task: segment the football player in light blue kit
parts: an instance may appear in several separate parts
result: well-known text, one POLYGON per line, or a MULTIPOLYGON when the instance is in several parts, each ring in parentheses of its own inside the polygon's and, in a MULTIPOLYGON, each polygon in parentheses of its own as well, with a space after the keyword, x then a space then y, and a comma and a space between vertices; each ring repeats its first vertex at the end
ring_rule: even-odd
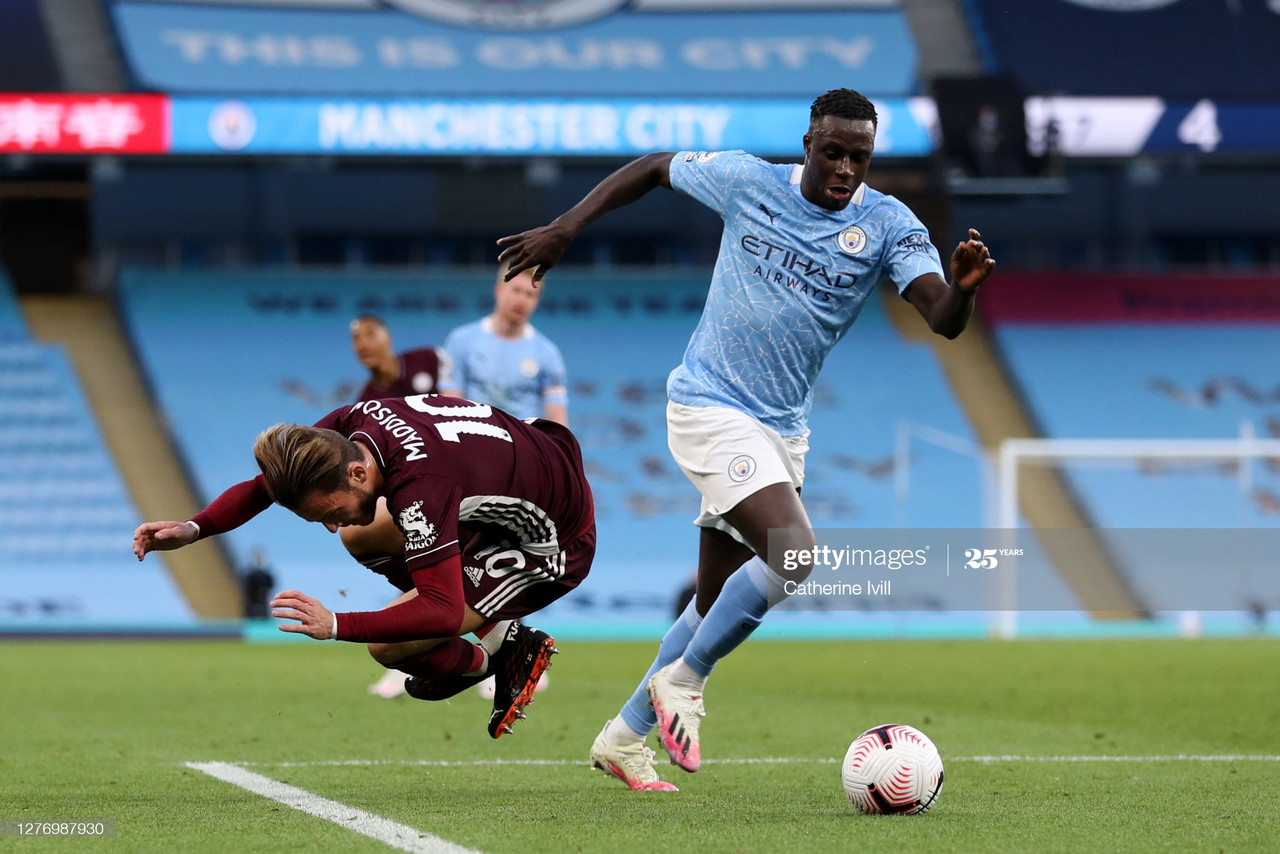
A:
POLYGON ((620 714, 606 725, 591 748, 591 762, 637 790, 675 790, 659 779, 644 740, 655 724, 672 761, 688 771, 698 770, 703 686, 714 665, 749 636, 771 606, 785 597, 784 582, 805 580, 808 567, 787 571, 780 558, 786 549, 814 547, 815 535, 800 499, 812 388, 828 353, 845 334, 880 281, 889 279, 937 333, 953 339, 966 327, 977 290, 996 264, 974 229, 951 255, 951 284, 923 225, 902 203, 863 184, 873 152, 877 118, 873 105, 856 91, 838 88, 819 97, 812 105, 803 165, 774 165, 741 152, 665 152, 639 158, 605 179, 574 207, 547 226, 500 240, 510 276, 532 269, 536 280, 556 263, 571 240, 594 219, 663 185, 687 194, 720 213, 726 223, 705 309, 680 365, 668 377, 668 442, 675 459, 702 494, 697 596, 664 637, 656 661, 620 714))
POLYGON ((539 302, 540 291, 528 273, 507 279, 501 272, 494 288, 494 312, 478 321, 455 328, 447 337, 444 347, 454 366, 452 380, 442 387, 442 393, 495 406, 519 418, 540 417, 568 426, 568 396, 565 364, 558 347, 529 322, 539 302))

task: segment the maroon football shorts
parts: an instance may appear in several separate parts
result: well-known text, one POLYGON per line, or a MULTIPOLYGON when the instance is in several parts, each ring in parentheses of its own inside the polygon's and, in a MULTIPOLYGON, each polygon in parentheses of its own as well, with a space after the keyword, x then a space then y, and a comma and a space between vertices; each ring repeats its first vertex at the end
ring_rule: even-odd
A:
MULTIPOLYGON (((471 532, 466 538, 462 556, 464 597, 467 604, 483 616, 497 620, 522 617, 537 611, 576 588, 589 572, 596 549, 596 530, 593 522, 588 529, 562 551, 552 556, 532 554, 505 540, 471 532)), ((374 554, 354 557, 368 569, 383 576, 403 593, 415 588, 406 566, 403 555, 374 554)))
POLYGON ((596 550, 596 530, 594 523, 562 551, 552 556, 538 555, 504 544, 481 544, 465 553, 462 558, 464 596, 467 604, 481 615, 494 621, 523 617, 540 610, 577 587, 589 572, 596 550))

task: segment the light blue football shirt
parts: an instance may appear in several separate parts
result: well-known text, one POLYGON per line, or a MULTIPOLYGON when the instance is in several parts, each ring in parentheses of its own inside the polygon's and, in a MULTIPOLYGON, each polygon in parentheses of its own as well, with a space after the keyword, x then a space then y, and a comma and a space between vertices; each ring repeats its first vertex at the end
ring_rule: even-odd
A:
POLYGON ((568 400, 565 363, 557 346, 531 325, 526 325, 523 335, 517 339, 508 339, 495 334, 490 316, 454 329, 445 340, 444 348, 453 362, 453 377, 448 390, 459 389, 464 398, 497 407, 519 418, 544 417, 544 404, 567 404, 568 400))
POLYGON ((878 282, 889 278, 901 292, 918 276, 932 272, 945 277, 940 259, 920 221, 901 201, 862 185, 844 211, 831 211, 808 202, 800 193, 801 165, 774 165, 741 151, 677 153, 670 165, 671 186, 717 211, 724 220, 723 235, 704 311, 689 343, 682 362, 668 377, 668 394, 672 401, 693 406, 725 406, 747 413, 786 437, 806 433, 813 386, 828 354, 853 323, 878 282))

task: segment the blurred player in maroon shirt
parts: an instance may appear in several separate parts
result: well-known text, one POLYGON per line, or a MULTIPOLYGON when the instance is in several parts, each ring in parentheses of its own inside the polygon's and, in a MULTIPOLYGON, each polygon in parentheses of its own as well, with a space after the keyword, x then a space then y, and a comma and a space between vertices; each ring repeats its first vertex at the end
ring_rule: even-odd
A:
POLYGON ((140 561, 148 551, 173 549, 240 526, 275 501, 305 519, 339 533, 352 556, 405 592, 381 611, 335 613, 301 591, 283 591, 272 602, 274 616, 298 621, 279 628, 316 638, 363 642, 379 663, 411 674, 405 687, 420 699, 445 699, 493 674, 498 683, 488 732, 497 739, 520 717, 555 649, 552 637, 517 621, 573 590, 588 572, 595 552, 594 510, 578 444, 566 427, 542 419, 527 423, 488 406, 454 398, 418 394, 407 398, 365 401, 333 411, 311 427, 281 423, 260 434, 253 449, 262 475, 231 487, 189 522, 146 522, 134 532, 134 551, 140 561), (481 638, 478 646, 459 637, 469 631, 481 638))
POLYGON ((353 350, 357 358, 370 372, 370 378, 358 396, 357 400, 370 400, 438 392, 442 388, 449 388, 453 384, 450 359, 443 349, 428 347, 408 350, 398 354, 394 352, 392 338, 384 321, 374 315, 361 315, 351 322, 350 331, 353 350))

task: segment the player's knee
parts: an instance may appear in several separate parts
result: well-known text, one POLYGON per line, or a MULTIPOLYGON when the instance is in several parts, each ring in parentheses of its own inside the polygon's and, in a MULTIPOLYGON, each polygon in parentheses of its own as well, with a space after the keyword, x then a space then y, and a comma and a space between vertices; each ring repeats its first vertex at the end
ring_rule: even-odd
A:
POLYGON ((339 534, 345 548, 353 555, 360 555, 376 553, 395 554, 403 554, 404 548, 403 536, 381 504, 372 524, 361 526, 347 526, 339 529, 339 534))
POLYGON ((778 562, 776 566, 771 563, 770 568, 784 580, 798 584, 804 582, 811 574, 813 568, 811 564, 801 563, 796 560, 784 560, 778 562))
POLYGON ((345 548, 353 557, 382 550, 376 548, 376 538, 372 535, 367 526, 352 526, 340 528, 338 533, 345 548))
POLYGON ((395 669, 395 664, 403 658, 403 654, 398 648, 399 644, 369 643, 367 648, 372 658, 387 669, 395 669))
POLYGON ((815 534, 811 528, 796 528, 773 532, 767 557, 767 562, 770 569, 781 578, 798 583, 808 579, 815 564, 818 549, 815 534))

